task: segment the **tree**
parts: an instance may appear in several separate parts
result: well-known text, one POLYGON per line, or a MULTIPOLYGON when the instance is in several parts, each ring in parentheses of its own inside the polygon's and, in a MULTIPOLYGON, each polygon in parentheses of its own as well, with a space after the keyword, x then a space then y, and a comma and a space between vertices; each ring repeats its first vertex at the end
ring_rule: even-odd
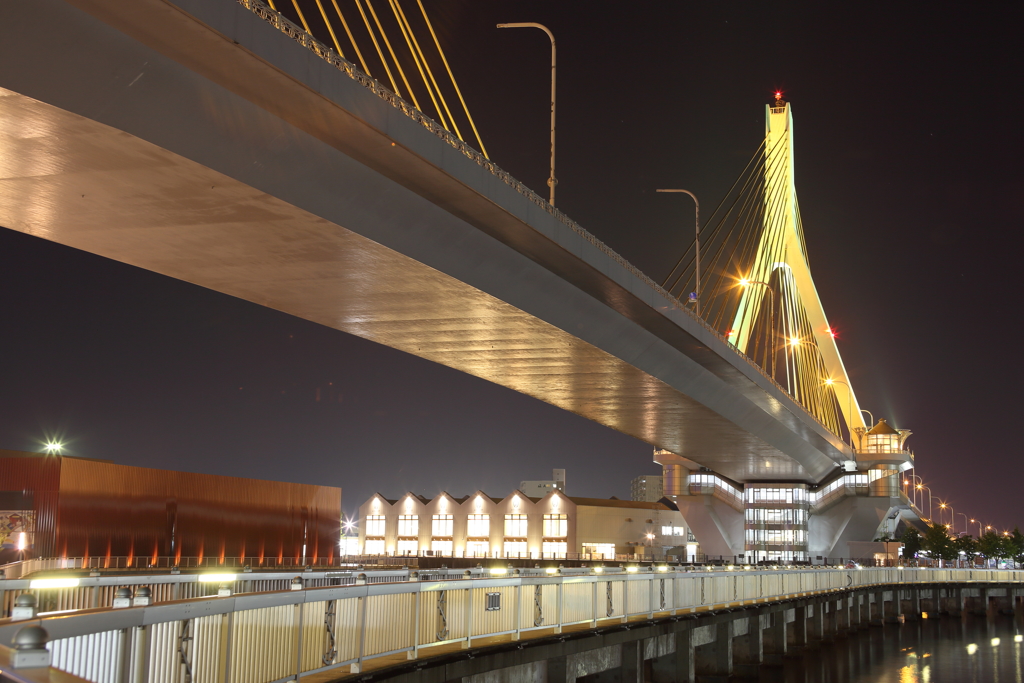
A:
POLYGON ((992 531, 988 531, 978 539, 978 552, 986 559, 986 563, 992 559, 997 559, 1003 557, 1006 551, 1004 538, 992 531))
POLYGON ((904 559, 913 559, 922 548, 922 537, 919 531, 914 527, 908 526, 906 530, 900 539, 903 544, 903 549, 902 553, 904 559))
POLYGON ((1024 535, 1016 525, 1013 531, 1007 540, 1007 544, 1009 552, 1009 556, 1018 564, 1024 563, 1024 535))
POLYGON ((978 543, 971 535, 966 534, 956 538, 953 543, 955 549, 960 553, 964 553, 968 561, 973 563, 972 561, 974 557, 978 552, 978 543))
POLYGON ((949 537, 947 526, 939 524, 932 524, 928 529, 923 539, 923 546, 929 552, 932 557, 945 561, 950 561, 958 557, 958 550, 954 547, 953 540, 949 537))

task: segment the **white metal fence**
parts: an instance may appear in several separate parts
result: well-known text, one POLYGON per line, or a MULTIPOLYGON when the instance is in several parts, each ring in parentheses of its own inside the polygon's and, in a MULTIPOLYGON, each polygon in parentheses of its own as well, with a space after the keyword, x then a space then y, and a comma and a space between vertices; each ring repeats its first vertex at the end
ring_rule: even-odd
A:
MULTIPOLYGON (((155 683, 247 683, 270 682, 340 667, 359 672, 366 661, 389 655, 425 656, 433 646, 458 643, 467 648, 477 639, 504 634, 514 638, 576 626, 596 626, 600 621, 646 618, 797 597, 831 590, 879 585, 889 587, 922 583, 1021 583, 1024 571, 935 569, 857 569, 676 571, 667 567, 649 569, 619 568, 543 570, 481 570, 447 578, 424 580, 415 572, 387 572, 387 576, 357 575, 353 584, 192 599, 121 609, 79 610, 39 615, 39 622, 50 633, 53 667, 98 683, 150 682, 155 683)), ((24 622, 0 621, 0 642, 8 643, 24 622)))

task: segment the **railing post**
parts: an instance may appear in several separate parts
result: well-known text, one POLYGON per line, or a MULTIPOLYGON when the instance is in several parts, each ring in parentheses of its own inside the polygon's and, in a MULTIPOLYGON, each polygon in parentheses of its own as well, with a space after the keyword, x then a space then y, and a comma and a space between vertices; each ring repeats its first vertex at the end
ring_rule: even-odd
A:
MULTIPOLYGON (((463 645, 463 649, 467 649, 471 647, 473 623, 472 617, 474 612, 472 603, 473 601, 473 592, 471 587, 466 589, 466 638, 463 645)), ((467 584, 472 582, 467 578, 467 584)))

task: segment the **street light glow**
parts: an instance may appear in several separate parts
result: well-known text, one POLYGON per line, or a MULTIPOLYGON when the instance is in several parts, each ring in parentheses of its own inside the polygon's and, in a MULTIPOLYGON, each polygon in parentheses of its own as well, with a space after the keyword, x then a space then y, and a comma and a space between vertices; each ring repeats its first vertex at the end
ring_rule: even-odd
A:
POLYGON ((46 454, 62 454, 63 444, 60 442, 52 441, 48 441, 44 447, 46 454))

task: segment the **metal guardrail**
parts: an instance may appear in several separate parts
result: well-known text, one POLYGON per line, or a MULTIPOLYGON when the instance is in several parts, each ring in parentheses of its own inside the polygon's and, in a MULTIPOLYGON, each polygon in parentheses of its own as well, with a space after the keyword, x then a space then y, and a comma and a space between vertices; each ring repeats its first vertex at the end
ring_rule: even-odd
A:
POLYGON ((570 626, 596 627, 600 622, 645 619, 807 596, 823 592, 869 586, 905 586, 921 583, 1024 583, 1024 570, 868 569, 677 571, 665 566, 643 570, 635 568, 521 569, 510 576, 505 568, 467 572, 470 580, 429 580, 413 571, 400 581, 373 583, 360 573, 354 585, 194 599, 121 609, 79 610, 40 615, 30 622, 0 621, 0 642, 8 642, 25 623, 39 624, 49 632, 53 667, 96 683, 119 682, 179 683, 184 680, 265 683, 346 667, 358 673, 368 661, 391 655, 429 656, 431 646, 457 643, 470 648, 476 639, 504 635, 514 639, 555 632, 570 626))
POLYGON ((762 378, 791 399, 829 433, 834 433, 752 359, 733 345, 728 338, 688 308, 673 295, 581 226, 463 140, 375 79, 362 72, 356 65, 340 56, 328 45, 321 42, 260 0, 237 0, 237 2, 339 70, 425 128, 496 177, 577 234, 635 277, 641 280, 672 307, 688 316, 759 373, 762 378))

